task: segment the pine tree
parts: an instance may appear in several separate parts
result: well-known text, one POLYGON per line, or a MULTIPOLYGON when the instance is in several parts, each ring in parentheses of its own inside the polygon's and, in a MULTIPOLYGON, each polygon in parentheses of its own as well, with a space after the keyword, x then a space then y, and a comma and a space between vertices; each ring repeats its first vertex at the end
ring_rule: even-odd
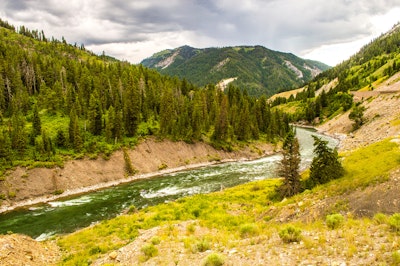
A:
POLYGON ((102 131, 102 119, 101 106, 98 93, 92 93, 90 97, 88 113, 89 126, 88 128, 90 133, 94 135, 101 135, 102 131))
POLYGON ((69 130, 69 138, 70 144, 74 150, 79 151, 83 150, 83 140, 81 135, 78 116, 76 115, 75 108, 72 108, 70 115, 69 130))
POLYGON ((316 155, 313 159, 310 169, 310 176, 307 182, 307 187, 310 188, 316 185, 326 183, 334 179, 341 178, 344 174, 344 169, 339 160, 338 154, 336 149, 332 149, 328 147, 328 141, 325 141, 320 138, 313 136, 314 140, 314 152, 316 155))
POLYGON ((32 133, 34 137, 35 137, 41 134, 41 121, 39 115, 37 106, 35 105, 33 110, 32 127, 32 133))
POLYGON ((226 141, 228 138, 229 134, 229 129, 228 108, 228 100, 226 96, 224 96, 221 103, 220 109, 215 121, 214 133, 212 137, 214 140, 219 141, 226 141))
POLYGON ((140 121, 140 95, 137 87, 135 85, 134 87, 128 88, 127 89, 124 101, 124 113, 123 111, 124 119, 124 126, 126 134, 129 138, 135 135, 140 121))
POLYGON ((25 120, 21 113, 22 112, 16 112, 11 118, 11 120, 9 126, 9 131, 11 142, 12 149, 17 152, 18 155, 21 156, 24 154, 26 147, 27 143, 26 142, 26 136, 24 128, 25 128, 25 120))
POLYGON ((173 93, 171 88, 166 88, 163 93, 161 98, 160 109, 160 133, 164 136, 169 135, 173 132, 174 126, 176 122, 176 113, 174 109, 174 105, 175 106, 173 93))
POLYGON ((63 130, 62 129, 58 129, 57 132, 55 140, 55 145, 59 148, 66 148, 67 146, 67 139, 63 130))
POLYGON ((284 178, 283 183, 277 190, 281 197, 290 197, 300 192, 302 188, 300 180, 299 167, 301 159, 300 155, 298 138, 296 138, 293 130, 290 130, 286 136, 283 144, 282 159, 279 164, 278 169, 278 175, 284 178))
POLYGON ((2 163, 11 162, 12 156, 12 149, 10 137, 6 131, 2 130, 1 132, 0 130, 0 162, 2 163))

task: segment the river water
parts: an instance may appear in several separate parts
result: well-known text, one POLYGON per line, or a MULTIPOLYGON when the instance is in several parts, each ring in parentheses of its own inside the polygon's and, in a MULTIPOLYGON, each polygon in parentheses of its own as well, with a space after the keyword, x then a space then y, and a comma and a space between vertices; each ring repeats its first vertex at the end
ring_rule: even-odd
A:
MULTIPOLYGON (((149 179, 134 181, 130 183, 117 186, 78 196, 71 197, 27 208, 22 208, 8 213, 0 214, 0 234, 9 232, 25 234, 37 239, 42 240, 56 234, 69 233, 81 228, 86 227, 93 223, 114 217, 132 205, 139 209, 148 206, 199 193, 207 193, 252 181, 275 177, 276 166, 281 157, 280 155, 273 155, 256 160, 225 163, 165 175, 149 179)), ((338 140, 317 133, 311 130, 300 128, 296 128, 297 136, 299 140, 302 159, 301 168, 304 169, 310 165, 313 157, 313 140, 312 135, 317 135, 325 140, 329 140, 329 146, 333 147, 338 144, 338 140)))

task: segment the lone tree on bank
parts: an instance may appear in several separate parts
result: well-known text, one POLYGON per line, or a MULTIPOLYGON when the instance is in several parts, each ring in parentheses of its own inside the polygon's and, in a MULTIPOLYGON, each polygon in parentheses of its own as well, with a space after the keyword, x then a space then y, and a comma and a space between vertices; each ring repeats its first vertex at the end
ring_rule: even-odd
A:
POLYGON ((285 138, 283 145, 283 149, 282 153, 283 157, 278 166, 278 175, 284 178, 283 183, 277 190, 281 197, 289 197, 301 192, 302 187, 300 179, 299 169, 300 161, 301 161, 299 149, 299 143, 297 139, 293 130, 289 130, 289 131, 285 138))
POLYGON ((310 175, 307 183, 307 187, 311 188, 319 184, 323 184, 335 179, 342 177, 344 174, 344 169, 339 160, 338 154, 336 149, 332 149, 328 147, 328 141, 325 141, 320 138, 313 136, 314 140, 314 152, 316 155, 313 159, 310 169, 310 175))

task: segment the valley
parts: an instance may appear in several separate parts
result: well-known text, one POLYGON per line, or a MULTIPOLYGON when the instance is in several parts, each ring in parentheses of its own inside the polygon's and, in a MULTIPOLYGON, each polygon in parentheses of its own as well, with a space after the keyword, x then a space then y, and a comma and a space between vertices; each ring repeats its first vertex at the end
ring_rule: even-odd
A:
MULTIPOLYGON (((264 92, 257 97, 247 94, 247 86, 232 80, 223 92, 216 84, 223 79, 240 76, 236 73, 220 78, 207 85, 162 75, 154 70, 103 56, 97 56, 84 49, 26 31, 19 33, 3 22, 0 45, 0 83, 4 91, 0 96, 1 211, 10 211, 15 207, 56 200, 65 196, 158 175, 230 160, 255 159, 283 151, 293 124, 316 128, 317 132, 340 140, 337 154, 344 176, 312 186, 306 186, 314 167, 299 170, 301 190, 293 196, 283 198, 277 189, 287 177, 257 178, 251 182, 230 187, 224 187, 205 194, 189 194, 184 197, 146 206, 125 205, 118 215, 65 234, 57 234, 44 241, 36 241, 26 236, 9 232, 0 236, 0 265, 298 265, 400 265, 400 107, 400 29, 398 25, 362 48, 356 55, 301 84, 302 88, 283 92, 268 99, 264 92)), ((207 64, 222 69, 240 55, 268 50, 258 47, 242 46, 225 50, 232 58, 204 59, 207 64)), ((166 69, 183 60, 181 50, 159 52, 159 67, 166 69)), ((212 49, 200 51, 190 47, 182 47, 189 59, 202 52, 217 53, 212 49)), ((299 64, 282 62, 293 75, 300 77, 299 64)), ((285 89, 300 85, 286 79, 285 89)), ((252 171, 230 173, 242 178, 252 171)), ((135 191, 142 197, 155 191, 135 191)))

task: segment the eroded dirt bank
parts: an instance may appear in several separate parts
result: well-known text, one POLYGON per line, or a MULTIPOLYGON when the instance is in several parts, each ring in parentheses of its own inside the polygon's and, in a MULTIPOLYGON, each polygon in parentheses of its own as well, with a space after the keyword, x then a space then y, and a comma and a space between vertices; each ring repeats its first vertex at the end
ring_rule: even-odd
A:
POLYGON ((5 195, 7 199, 1 202, 0 213, 16 207, 38 203, 69 195, 81 193, 130 181, 140 178, 144 178, 168 172, 176 171, 228 160, 253 159, 273 153, 274 148, 271 144, 259 143, 244 147, 238 151, 230 152, 218 150, 204 143, 189 144, 184 142, 174 142, 167 140, 160 141, 150 138, 143 141, 133 149, 128 151, 132 164, 139 173, 130 177, 126 177, 124 157, 122 151, 117 151, 107 160, 100 158, 93 160, 87 159, 67 161, 63 168, 55 168, 51 169, 43 168, 28 169, 24 167, 19 167, 7 174, 4 181, 0 181, 0 194, 5 195), (54 195, 57 191, 61 195, 54 195))

